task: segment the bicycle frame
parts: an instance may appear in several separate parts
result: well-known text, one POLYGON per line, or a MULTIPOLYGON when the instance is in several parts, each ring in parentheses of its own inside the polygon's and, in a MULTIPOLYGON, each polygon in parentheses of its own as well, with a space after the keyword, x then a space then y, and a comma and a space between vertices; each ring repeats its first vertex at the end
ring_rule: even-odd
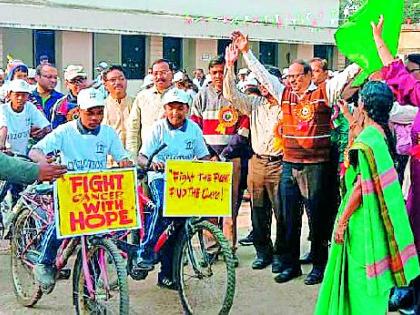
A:
MULTIPOLYGON (((52 196, 48 194, 44 195, 38 195, 36 191, 37 184, 34 184, 29 186, 25 189, 13 210, 18 215, 22 210, 25 207, 29 209, 31 215, 35 217, 36 221, 40 228, 37 233, 25 247, 21 253, 20 259, 31 268, 35 267, 33 262, 26 258, 29 249, 40 236, 45 232, 49 225, 54 222, 54 211, 53 207, 52 196)), ((82 265, 89 297, 93 299, 95 295, 95 291, 88 264, 88 249, 87 245, 88 237, 82 235, 81 237, 69 238, 64 239, 58 251, 56 259, 56 263, 57 275, 66 265, 68 260, 75 251, 81 242, 82 265)), ((102 272, 101 273, 102 279, 106 288, 109 288, 109 281, 104 252, 100 250, 99 255, 99 267, 102 272)))

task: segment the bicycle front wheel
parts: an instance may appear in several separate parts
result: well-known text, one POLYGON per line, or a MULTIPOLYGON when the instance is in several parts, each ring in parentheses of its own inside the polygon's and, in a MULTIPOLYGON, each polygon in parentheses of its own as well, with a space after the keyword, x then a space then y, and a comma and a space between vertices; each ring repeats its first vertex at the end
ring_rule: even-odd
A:
POLYGON ((178 285, 178 289, 183 308, 186 314, 228 314, 232 306, 235 292, 236 277, 232 251, 228 243, 221 230, 214 225, 206 221, 194 223, 189 233, 181 233, 175 248, 174 257, 174 278, 178 285))
POLYGON ((11 275, 15 294, 19 303, 27 307, 35 305, 42 295, 41 289, 36 281, 35 281, 33 273, 33 267, 38 255, 37 249, 41 241, 42 228, 36 217, 32 215, 28 209, 23 209, 19 214, 12 229, 11 248, 11 275))
POLYGON ((124 315, 129 313, 129 301, 127 277, 127 272, 119 251, 114 243, 108 239, 94 239, 88 247, 87 260, 88 268, 93 290, 89 291, 83 268, 82 257, 82 252, 79 253, 75 263, 73 277, 73 298, 76 311, 77 314, 120 314, 124 315))

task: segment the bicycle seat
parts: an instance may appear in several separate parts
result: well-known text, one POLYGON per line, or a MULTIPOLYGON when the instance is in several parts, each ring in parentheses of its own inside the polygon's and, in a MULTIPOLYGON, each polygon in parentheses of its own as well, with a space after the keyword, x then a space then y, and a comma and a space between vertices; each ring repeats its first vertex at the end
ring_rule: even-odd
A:
POLYGON ((35 189, 36 194, 41 195, 48 195, 52 193, 53 191, 53 185, 49 184, 40 184, 36 186, 35 189))

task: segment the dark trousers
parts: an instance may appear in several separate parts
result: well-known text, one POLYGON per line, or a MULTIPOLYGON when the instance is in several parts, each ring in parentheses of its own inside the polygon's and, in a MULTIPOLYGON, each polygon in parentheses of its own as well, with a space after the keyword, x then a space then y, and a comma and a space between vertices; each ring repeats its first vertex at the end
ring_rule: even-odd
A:
MULTIPOLYGON (((148 260, 154 260, 154 248, 160 236, 173 220, 184 220, 181 218, 167 218, 162 216, 164 192, 164 179, 155 179, 149 185, 149 191, 152 199, 156 206, 155 211, 152 213, 146 216, 145 225, 145 235, 141 243, 138 251, 138 255, 148 260)), ((161 270, 158 276, 160 279, 165 277, 172 278, 172 266, 174 250, 176 239, 176 234, 171 235, 163 246, 158 254, 159 261, 161 262, 161 270)))
POLYGON ((281 205, 279 198, 279 184, 282 167, 282 160, 272 161, 266 158, 259 158, 255 155, 249 160, 248 183, 248 187, 251 197, 251 215, 253 231, 254 244, 258 257, 265 258, 270 258, 273 254, 276 255, 281 251, 281 246, 284 246, 284 240, 280 214, 281 205), (271 238, 271 229, 273 210, 276 220, 276 239, 273 247, 271 238))
POLYGON ((320 163, 308 164, 284 162, 283 167, 280 185, 280 195, 282 207, 282 221, 284 225, 285 233, 285 249, 281 254, 283 262, 291 267, 299 267, 300 243, 301 229, 302 223, 303 205, 306 209, 308 214, 311 234, 311 251, 313 255, 313 262, 315 266, 325 266, 327 261, 328 251, 328 242, 331 228, 329 226, 332 221, 329 217, 332 214, 323 207, 324 197, 328 192, 325 186, 325 175, 328 170, 328 163, 320 163))

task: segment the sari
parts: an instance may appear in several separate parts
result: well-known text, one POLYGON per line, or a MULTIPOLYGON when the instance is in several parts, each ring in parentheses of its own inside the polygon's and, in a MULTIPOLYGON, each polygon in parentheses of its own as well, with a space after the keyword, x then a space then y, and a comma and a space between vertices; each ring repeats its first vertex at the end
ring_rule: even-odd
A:
POLYGON ((343 244, 336 244, 333 237, 331 250, 315 311, 316 315, 331 315, 386 314, 387 310, 389 295, 391 288, 405 286, 420 273, 419 263, 411 229, 400 186, 395 168, 383 135, 374 126, 368 126, 356 137, 349 151, 350 165, 346 172, 344 179, 345 190, 343 199, 339 209, 335 229, 348 204, 350 196, 361 186, 354 185, 360 175, 362 193, 361 202, 357 209, 350 217, 345 231, 343 244))

